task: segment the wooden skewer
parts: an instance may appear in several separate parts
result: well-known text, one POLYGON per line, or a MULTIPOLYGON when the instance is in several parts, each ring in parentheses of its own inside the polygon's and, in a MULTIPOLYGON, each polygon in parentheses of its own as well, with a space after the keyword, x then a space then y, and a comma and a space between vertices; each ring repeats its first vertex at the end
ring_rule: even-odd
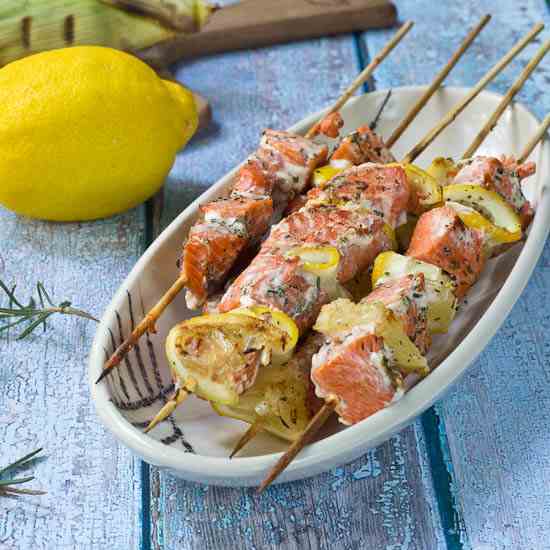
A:
POLYGON ((470 31, 460 46, 449 61, 438 74, 430 86, 408 113, 386 142, 386 147, 391 148, 404 132, 433 95, 439 88, 442 83, 477 36, 490 20, 492 15, 487 14, 481 18, 480 22, 470 31))
POLYGON ((545 136, 547 131, 550 126, 550 113, 544 119, 540 125, 532 139, 529 141, 520 155, 517 160, 518 164, 523 164, 529 156, 536 146, 545 136))
MULTIPOLYGON (((337 112, 344 105, 360 86, 364 84, 375 70, 409 31, 414 24, 411 20, 402 25, 398 32, 394 36, 374 58, 370 64, 363 70, 328 111, 325 116, 337 112)), ((321 121, 317 121, 308 131, 305 135, 306 138, 311 138, 316 135, 321 121)))
POLYGON ((490 132, 494 129, 498 121, 508 106, 530 76, 550 49, 550 40, 547 40, 540 48, 537 53, 526 66, 516 81, 512 85, 499 104, 497 108, 484 126, 475 138, 463 155, 462 159, 470 158, 476 151, 490 132))
MULTIPOLYGON (((411 109, 386 143, 388 148, 392 146, 411 123, 426 104, 474 40, 481 31, 490 20, 492 16, 488 15, 483 16, 475 28, 470 31, 460 46, 455 52, 450 60, 435 78, 428 89, 411 109)), ((230 459, 258 434, 262 431, 262 428, 254 423, 250 427, 243 435, 231 453, 230 459)), ((380 116, 391 94, 391 89, 384 99, 383 103, 370 127, 373 131, 380 116)))
MULTIPOLYGON (((538 24, 519 42, 509 51, 495 67, 488 72, 470 93, 445 116, 407 156, 401 162, 410 163, 430 144, 441 131, 454 121, 462 111, 496 75, 501 70, 512 60, 543 27, 542 23, 538 24)), ((263 491, 291 462, 296 456, 310 441, 333 411, 336 405, 335 401, 329 399, 322 408, 312 420, 300 438, 295 441, 277 462, 259 488, 259 492, 263 491)), ((543 135, 550 122, 550 115, 543 123, 537 132, 538 140, 543 135)), ((527 157, 538 141, 534 139, 534 143, 531 148, 532 141, 526 148, 527 157)))
POLYGON ((181 290, 186 286, 186 277, 180 276, 152 309, 147 314, 131 333, 118 347, 109 359, 104 365, 104 369, 96 382, 96 385, 111 372, 115 367, 119 365, 128 352, 133 348, 143 334, 148 331, 155 332, 155 323, 167 307, 181 290))
MULTIPOLYGON (((166 308, 186 285, 187 281, 185 276, 180 276, 145 317, 115 351, 105 364, 103 370, 96 383, 104 379, 115 367, 119 365, 128 352, 133 348, 143 334, 148 331, 153 332, 155 324, 166 308)), ((369 77, 372 73, 389 54, 413 26, 413 22, 409 21, 403 25, 395 35, 377 55, 369 65, 353 82, 331 108, 329 113, 333 113, 342 107, 353 94, 369 77)), ((309 130, 305 137, 310 137, 316 133, 317 124, 309 130)))
POLYGON ((335 409, 337 403, 336 399, 329 398, 313 418, 308 425, 300 438, 293 442, 289 448, 282 456, 271 470, 258 489, 259 494, 270 484, 275 480, 278 476, 291 462, 302 449, 306 445, 310 442, 318 431, 325 423, 335 409))
POLYGON ((442 121, 431 130, 426 135, 403 159, 403 163, 410 163, 416 159, 425 149, 428 145, 432 143, 435 139, 474 99, 511 61, 514 57, 520 53, 526 46, 545 26, 541 23, 537 23, 529 33, 518 42, 514 46, 476 85, 469 94, 452 109, 447 114, 442 121))
POLYGON ((235 446, 229 457, 231 459, 250 441, 259 433, 264 430, 259 419, 258 419, 250 425, 248 429, 239 440, 235 446))
POLYGON ((158 424, 170 416, 179 405, 189 397, 196 387, 196 381, 189 379, 185 388, 177 387, 173 395, 161 409, 145 429, 143 433, 147 433, 151 430, 158 424))

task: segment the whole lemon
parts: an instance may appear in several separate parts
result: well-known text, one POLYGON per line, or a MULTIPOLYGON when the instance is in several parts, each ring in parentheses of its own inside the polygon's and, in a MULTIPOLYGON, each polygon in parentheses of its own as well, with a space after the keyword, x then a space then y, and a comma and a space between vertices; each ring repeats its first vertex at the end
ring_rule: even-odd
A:
POLYGON ((196 130, 198 119, 192 94, 178 84, 160 79, 154 71, 135 57, 114 49, 99 47, 75 47, 40 53, 12 63, 0 70, 0 203, 16 213, 42 219, 62 221, 90 220, 115 214, 143 202, 160 188, 174 161, 177 151, 184 146, 196 130))

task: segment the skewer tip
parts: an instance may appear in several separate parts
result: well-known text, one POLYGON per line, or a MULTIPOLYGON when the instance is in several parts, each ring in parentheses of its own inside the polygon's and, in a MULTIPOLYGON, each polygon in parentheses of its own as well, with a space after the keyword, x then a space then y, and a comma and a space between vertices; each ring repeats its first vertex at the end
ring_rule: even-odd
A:
POLYGON ((97 379, 95 383, 96 384, 98 384, 112 372, 113 368, 114 367, 107 367, 109 368, 104 368, 104 369, 100 375, 97 379))
POLYGON ((257 490, 259 495, 281 474, 297 455, 313 438, 335 409, 338 401, 334 398, 329 398, 312 419, 302 434, 289 448, 282 456, 268 474, 257 490))
POLYGON ((161 422, 168 418, 175 410, 189 395, 187 391, 182 388, 178 388, 173 395, 160 410, 151 421, 145 429, 143 433, 147 433, 150 431, 161 422))
POLYGON ((258 420, 251 425, 239 440, 235 446, 229 457, 230 460, 261 431, 263 430, 258 420))

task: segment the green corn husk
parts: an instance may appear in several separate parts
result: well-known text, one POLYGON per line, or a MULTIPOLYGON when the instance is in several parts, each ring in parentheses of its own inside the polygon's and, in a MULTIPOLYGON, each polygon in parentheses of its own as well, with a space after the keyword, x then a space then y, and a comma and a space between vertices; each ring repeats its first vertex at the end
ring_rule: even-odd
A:
POLYGON ((133 52, 137 52, 178 36, 183 32, 193 32, 200 29, 214 8, 202 0, 0 0, 0 65, 4 65, 16 59, 42 51, 74 45, 102 45, 133 52))

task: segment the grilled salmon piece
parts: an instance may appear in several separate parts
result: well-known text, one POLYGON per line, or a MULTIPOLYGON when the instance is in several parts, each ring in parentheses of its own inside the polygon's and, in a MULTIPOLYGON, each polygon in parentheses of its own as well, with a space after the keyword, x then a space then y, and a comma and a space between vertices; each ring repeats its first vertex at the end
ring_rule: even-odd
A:
POLYGON ((320 121, 317 131, 318 134, 324 135, 330 138, 337 138, 341 129, 344 125, 343 117, 337 112, 328 114, 324 119, 320 121))
POLYGON ((306 205, 308 198, 306 194, 300 194, 290 201, 284 213, 285 217, 298 211, 306 205))
POLYGON ((431 345, 431 338, 428 331, 428 297, 423 273, 407 275, 381 283, 361 302, 366 303, 380 302, 394 313, 395 317, 400 320, 407 335, 420 351, 424 355, 431 345))
POLYGON ((275 173, 278 168, 274 171, 270 170, 271 165, 263 159, 257 153, 250 156, 243 166, 239 170, 235 179, 232 190, 232 196, 251 198, 271 197, 272 195, 276 180, 275 173))
POLYGON ((210 293, 219 289, 242 252, 254 246, 272 223, 278 220, 292 198, 306 187, 315 168, 326 161, 328 150, 327 145, 319 145, 301 136, 267 129, 263 134, 259 148, 238 171, 229 198, 218 199, 201 207, 201 218, 189 232, 188 241, 184 246, 182 261, 182 271, 187 280, 188 293, 187 300, 189 307, 198 307, 206 301, 210 293))
POLYGON ((310 204, 289 216, 273 228, 268 238, 261 247, 264 252, 279 253, 283 254, 298 246, 332 246, 338 249, 340 256, 337 278, 340 283, 345 283, 369 267, 379 253, 392 248, 392 240, 385 228, 382 218, 365 209, 327 204, 310 204))
POLYGON ((410 185, 404 169, 398 165, 390 165, 367 163, 362 165, 350 168, 338 174, 324 184, 309 191, 308 196, 309 200, 324 201, 349 201, 362 206, 381 216, 388 225, 395 227, 405 222, 406 212, 412 196, 410 185))
POLYGON ((383 339, 375 335, 367 328, 357 327, 339 344, 326 343, 313 360, 311 375, 316 388, 316 393, 320 398, 337 398, 336 411, 342 423, 349 425, 357 423, 387 406, 400 397, 403 392, 401 388, 402 382, 399 377, 389 370, 388 366, 390 358, 384 347, 383 339))
POLYGON ((419 219, 412 236, 407 255, 413 258, 436 265, 445 271, 449 275, 456 285, 456 293, 457 299, 463 297, 471 286, 477 281, 484 266, 485 260, 483 249, 483 236, 479 231, 466 227, 454 209, 448 206, 443 206, 424 213, 419 219))
POLYGON ((341 166, 360 165, 366 162, 383 163, 389 163, 397 161, 392 153, 385 145, 383 141, 368 125, 364 125, 343 138, 331 156, 330 163, 335 166, 341 166))
POLYGON ((203 222, 192 227, 187 241, 184 246, 181 269, 187 280, 188 293, 187 302, 190 307, 196 307, 204 302, 210 293, 221 285, 236 259, 251 242, 256 242, 267 230, 272 214, 272 199, 253 200, 240 198, 236 199, 229 198, 214 201, 201 207, 203 222))
POLYGON ((211 202, 199 208, 204 216, 204 222, 222 225, 233 232, 242 235, 252 242, 258 239, 267 231, 273 212, 273 204, 271 198, 258 199, 258 200, 239 198, 223 198, 211 202))
POLYGON ((248 267, 234 282, 224 295, 219 306, 219 312, 227 312, 240 307, 248 307, 252 305, 262 305, 282 311, 294 320, 302 333, 312 326, 316 319, 323 304, 329 300, 328 296, 319 286, 318 277, 303 270, 300 260, 296 257, 286 257, 277 254, 263 253, 257 256, 248 267))
POLYGON ((188 291, 186 297, 189 308, 195 308, 203 304, 212 290, 223 283, 223 279, 233 264, 233 258, 238 256, 246 246, 247 242, 243 236, 233 233, 223 226, 203 223, 192 227, 184 247, 181 266, 187 280, 188 291))
POLYGON ((504 198, 519 214, 524 229, 529 225, 534 215, 534 210, 522 192, 521 180, 535 173, 536 169, 535 163, 530 162, 520 165, 511 157, 504 156, 499 159, 494 157, 477 156, 470 159, 463 160, 459 164, 460 168, 452 183, 466 183, 477 184, 496 192, 504 198))

